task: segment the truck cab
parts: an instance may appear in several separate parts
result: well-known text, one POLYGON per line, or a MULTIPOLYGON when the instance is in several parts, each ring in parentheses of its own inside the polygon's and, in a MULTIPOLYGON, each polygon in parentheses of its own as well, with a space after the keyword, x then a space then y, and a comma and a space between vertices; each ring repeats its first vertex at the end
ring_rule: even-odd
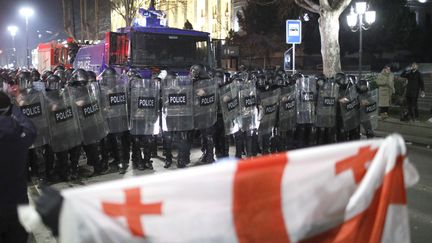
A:
POLYGON ((38 71, 42 73, 44 71, 48 70, 52 71, 57 65, 62 65, 66 67, 70 67, 71 65, 68 60, 68 48, 62 44, 55 41, 46 43, 42 43, 38 45, 36 51, 37 55, 35 57, 33 63, 37 63, 37 67, 38 71))
POLYGON ((99 73, 103 71, 104 67, 109 66, 115 67, 120 73, 133 68, 140 71, 141 75, 145 78, 151 77, 151 70, 172 70, 180 73, 188 71, 193 64, 202 64, 209 67, 213 67, 213 57, 210 44, 210 33, 191 30, 187 30, 165 27, 161 11, 140 9, 143 18, 136 19, 131 27, 120 28, 117 32, 110 32, 106 33, 105 39, 98 44, 80 48, 77 54, 74 64, 74 68, 81 68, 99 73))

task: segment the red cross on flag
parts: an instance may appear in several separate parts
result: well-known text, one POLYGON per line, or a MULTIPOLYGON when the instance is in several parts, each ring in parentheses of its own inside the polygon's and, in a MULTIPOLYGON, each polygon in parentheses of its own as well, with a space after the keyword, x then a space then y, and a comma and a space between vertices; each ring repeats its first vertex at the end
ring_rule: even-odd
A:
POLYGON ((106 243, 129 242, 237 242, 241 243, 258 242, 390 242, 410 242, 410 237, 405 186, 416 184, 418 173, 407 159, 404 141, 398 134, 386 138, 331 145, 236 161, 232 160, 194 168, 109 182, 96 185, 62 191, 64 200, 60 217, 60 241, 64 243, 80 243, 89 242, 106 243))

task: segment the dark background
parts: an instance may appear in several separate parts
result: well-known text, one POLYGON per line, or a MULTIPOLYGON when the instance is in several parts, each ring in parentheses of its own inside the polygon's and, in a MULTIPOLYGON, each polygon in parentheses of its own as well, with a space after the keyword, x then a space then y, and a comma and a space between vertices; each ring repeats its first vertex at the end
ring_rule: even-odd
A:
POLYGON ((29 48, 34 49, 38 43, 49 41, 53 39, 63 39, 66 37, 63 29, 62 8, 60 0, 34 0, 30 1, 16 0, 0 0, 0 49, 4 51, 0 56, 1 60, 5 60, 6 50, 12 48, 12 39, 7 29, 8 25, 14 25, 18 27, 18 31, 15 40, 15 44, 17 51, 18 63, 19 67, 25 65, 26 38, 25 29, 25 18, 19 14, 19 9, 24 6, 31 7, 34 11, 34 15, 29 18, 29 48), (46 33, 45 31, 51 31, 53 34, 46 33), (39 32, 42 36, 38 36, 39 32))

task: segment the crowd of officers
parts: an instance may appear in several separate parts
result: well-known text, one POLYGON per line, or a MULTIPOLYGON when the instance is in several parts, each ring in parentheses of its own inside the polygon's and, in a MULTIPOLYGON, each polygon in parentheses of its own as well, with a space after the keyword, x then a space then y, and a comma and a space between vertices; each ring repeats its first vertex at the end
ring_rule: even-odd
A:
POLYGON ((84 152, 88 165, 93 167, 94 175, 117 171, 125 173, 131 159, 133 168, 140 170, 153 169, 151 158, 157 156, 158 145, 162 144, 165 169, 173 164, 173 148, 178 150, 176 164, 179 169, 190 164, 190 153, 192 141, 200 137, 202 156, 198 164, 212 163, 215 159, 229 156, 229 145, 234 142, 236 158, 249 157, 304 147, 360 139, 360 126, 367 137, 374 137, 373 128, 377 118, 377 93, 370 91, 368 82, 340 73, 329 79, 322 75, 308 76, 298 73, 290 76, 282 70, 265 70, 243 71, 231 75, 223 70, 208 70, 202 65, 193 65, 189 72, 157 71, 150 73, 141 73, 132 69, 125 73, 118 73, 114 68, 108 67, 98 76, 93 71, 66 69, 60 65, 53 72, 45 71, 41 76, 37 70, 1 70, 0 86, 38 129, 38 136, 29 151, 29 170, 41 183, 74 180, 79 178, 78 172, 80 156, 84 152))

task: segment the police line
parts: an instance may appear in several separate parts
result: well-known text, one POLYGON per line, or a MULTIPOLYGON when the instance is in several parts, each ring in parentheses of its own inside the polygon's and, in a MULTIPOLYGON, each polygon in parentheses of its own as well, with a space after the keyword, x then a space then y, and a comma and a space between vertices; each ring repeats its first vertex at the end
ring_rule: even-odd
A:
MULTIPOLYGON (((405 186, 413 186, 418 180, 418 174, 406 156, 406 149, 402 136, 392 135, 384 139, 367 140, 306 149, 237 161, 228 159, 219 163, 190 169, 115 181, 62 191, 63 202, 59 219, 59 242, 70 243, 93 242, 103 243, 116 242, 172 242, 410 242, 410 237, 405 186)), ((28 211, 21 209, 20 212, 22 219, 28 211)))

